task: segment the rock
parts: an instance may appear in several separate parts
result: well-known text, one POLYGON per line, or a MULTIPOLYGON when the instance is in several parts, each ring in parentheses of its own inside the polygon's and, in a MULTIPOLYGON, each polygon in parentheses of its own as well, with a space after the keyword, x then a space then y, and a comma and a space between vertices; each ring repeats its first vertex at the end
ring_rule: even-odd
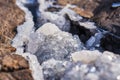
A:
POLYGON ((31 71, 29 70, 19 70, 21 71, 16 71, 12 73, 12 76, 17 80, 33 80, 31 73, 31 71))
POLYGON ((84 18, 89 18, 93 17, 94 14, 90 11, 85 10, 82 8, 76 7, 71 9, 81 16, 86 17, 84 18))
POLYGON ((8 52, 7 56, 5 53, 5 55, 1 55, 0 58, 0 80, 25 80, 23 79, 27 80, 25 79, 33 80, 33 78, 31 74, 31 70, 29 70, 29 65, 27 60, 25 60, 22 56, 15 54, 11 54, 13 53, 9 54, 8 52))
POLYGON ((12 75, 8 73, 0 73, 0 79, 3 80, 17 80, 13 77, 12 76, 12 75))
POLYGON ((16 4, 15 5, 16 0, 3 0, 5 1, 1 0, 0 1, 0 12, 1 10, 0 15, 0 38, 1 36, 0 43, 0 53, 9 53, 13 51, 14 51, 14 47, 13 49, 12 46, 10 46, 11 41, 14 36, 15 36, 16 32, 16 30, 15 32, 17 26, 24 22, 24 15, 25 15, 23 11, 21 9, 20 10, 16 4), (5 46, 2 46, 3 45, 5 46))
POLYGON ((73 1, 65 0, 58 0, 58 4, 65 6, 65 5, 70 4, 78 3, 80 1, 78 0, 71 0, 73 1))
POLYGON ((108 50, 118 54, 120 54, 120 38, 115 36, 116 35, 107 34, 101 39, 101 43, 100 43, 102 48, 105 50, 108 50))
POLYGON ((9 43, 8 45, 0 43, 0 56, 3 55, 8 54, 10 52, 15 52, 16 50, 16 48, 12 47, 9 43))
POLYGON ((116 0, 110 0, 112 1, 107 0, 102 2, 101 0, 101 4, 103 5, 99 5, 101 6, 97 8, 99 9, 95 9, 99 11, 96 11, 95 16, 93 18, 94 21, 98 23, 96 24, 99 24, 101 28, 108 30, 108 31, 113 33, 119 36, 120 36, 120 31, 119 33, 120 29, 120 15, 119 17, 120 11, 120 7, 116 8, 111 8, 113 2, 118 1, 116 0), (107 5, 105 4, 108 3, 107 5))
POLYGON ((78 6, 72 9, 74 10, 74 11, 80 15, 87 18, 92 18, 94 15, 93 10, 94 12, 94 10, 98 5, 97 1, 95 0, 88 0, 90 1, 86 0, 82 1, 83 0, 71 0, 73 1, 64 0, 60 1, 62 0, 58 0, 58 4, 65 6, 65 5, 70 4, 78 6), (94 4, 94 5, 93 6, 93 4, 94 4))
POLYGON ((30 72, 31 74, 30 70, 26 69, 27 70, 23 70, 11 72, 6 73, 8 72, 0 72, 0 80, 29 80, 27 79, 32 80, 33 80, 31 75, 30 72))
POLYGON ((98 51, 88 51, 90 50, 86 51, 88 50, 82 50, 84 51, 76 52, 71 54, 72 59, 74 62, 78 62, 79 61, 85 63, 91 63, 95 61, 96 61, 96 59, 102 54, 98 51))
POLYGON ((86 43, 87 39, 88 41, 90 37, 96 35, 94 34, 98 31, 95 29, 97 29, 93 22, 85 21, 87 22, 81 22, 71 21, 71 26, 70 33, 71 33, 75 35, 79 35, 79 37, 83 43, 86 43))
POLYGON ((13 54, 11 55, 6 55, 3 57, 1 63, 2 61, 2 70, 6 71, 11 70, 11 71, 14 70, 25 69, 29 68, 28 62, 22 57, 19 55, 13 54))
POLYGON ((31 71, 26 69, 27 70, 23 70, 11 72, 6 73, 8 72, 1 72, 0 75, 0 80, 33 80, 31 74, 30 75, 31 71))
POLYGON ((119 6, 118 8, 112 8, 112 3, 117 2, 119 2, 119 0, 110 0, 112 1, 106 0, 83 0, 85 1, 81 0, 71 0, 73 1, 64 0, 60 1, 62 0, 58 0, 58 4, 65 6, 65 5, 70 4, 78 6, 73 9, 76 13, 77 13, 84 17, 91 18, 91 20, 92 20, 96 22, 97 22, 98 25, 100 25, 100 27, 109 31, 115 34, 120 36, 120 31, 119 33, 120 29, 120 25, 119 27, 120 23, 120 19, 119 12, 120 14, 120 10, 119 6), (107 6, 106 4, 107 2, 107 6))

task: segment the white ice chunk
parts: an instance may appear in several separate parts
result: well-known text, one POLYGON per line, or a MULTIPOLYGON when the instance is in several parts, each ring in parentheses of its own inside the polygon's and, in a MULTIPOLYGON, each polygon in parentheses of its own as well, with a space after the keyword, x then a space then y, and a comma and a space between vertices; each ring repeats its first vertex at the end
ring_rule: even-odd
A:
POLYGON ((22 53, 24 49, 22 49, 25 42, 26 44, 27 40, 28 42, 29 36, 30 35, 33 30, 34 32, 34 26, 33 17, 31 13, 24 5, 21 0, 17 0, 16 3, 25 13, 26 14, 25 17, 25 21, 21 26, 20 24, 17 28, 17 32, 18 32, 14 39, 13 40, 12 46, 16 48, 17 49, 16 52, 21 53, 22 53))
POLYGON ((99 51, 95 50, 96 51, 83 50, 82 51, 76 52, 71 54, 71 56, 74 62, 80 61, 84 63, 90 63, 96 60, 101 54, 99 51))
POLYGON ((80 25, 83 26, 88 29, 96 29, 95 23, 94 22, 90 22, 86 21, 88 22, 79 22, 80 25))
POLYGON ((28 53, 24 53, 21 55, 27 59, 29 63, 30 69, 32 71, 32 75, 34 79, 35 80, 44 80, 43 76, 42 65, 41 67, 38 61, 36 56, 32 54, 28 53))
POLYGON ((91 47, 92 47, 95 41, 96 40, 94 36, 92 36, 86 43, 86 47, 90 48, 91 47))
POLYGON ((36 31, 37 33, 41 33, 45 35, 53 35, 55 33, 60 31, 60 30, 55 24, 49 23, 47 23, 45 24, 36 31))

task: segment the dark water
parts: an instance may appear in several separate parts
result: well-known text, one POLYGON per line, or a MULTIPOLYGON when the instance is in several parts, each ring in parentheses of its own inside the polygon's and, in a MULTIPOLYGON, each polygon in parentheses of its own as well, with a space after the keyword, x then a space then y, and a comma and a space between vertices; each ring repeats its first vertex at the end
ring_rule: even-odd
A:
POLYGON ((38 14, 39 4, 37 0, 34 0, 33 3, 25 4, 25 5, 31 12, 33 16, 33 20, 35 25, 34 26, 38 25, 37 24, 37 19, 38 15, 37 12, 38 14))

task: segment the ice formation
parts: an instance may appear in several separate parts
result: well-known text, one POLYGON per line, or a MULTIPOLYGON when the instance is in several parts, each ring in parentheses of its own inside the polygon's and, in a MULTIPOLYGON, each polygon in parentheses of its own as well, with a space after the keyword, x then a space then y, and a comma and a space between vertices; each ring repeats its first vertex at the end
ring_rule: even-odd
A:
POLYGON ((49 23, 47 23, 45 24, 37 30, 36 29, 36 33, 32 35, 30 40, 27 46, 28 47, 27 51, 32 53, 36 55, 37 56, 39 61, 40 61, 40 63, 48 59, 53 58, 59 60, 63 60, 68 57, 70 53, 77 51, 80 49, 81 45, 79 47, 79 43, 77 43, 78 41, 69 33, 59 30, 59 28, 53 24, 49 23), (50 30, 47 30, 48 29, 50 30), (35 37, 36 36, 38 37, 35 37))
POLYGON ((17 0, 16 3, 25 13, 26 14, 25 17, 25 22, 23 24, 18 26, 17 31, 18 33, 15 37, 12 42, 13 42, 12 45, 12 46, 16 48, 16 54, 18 54, 24 57, 28 60, 30 66, 31 72, 32 70, 32 75, 34 79, 35 80, 44 80, 43 77, 42 67, 40 65, 38 61, 36 56, 32 54, 28 53, 24 53, 25 48, 24 45, 27 44, 28 40, 29 42, 29 38, 30 34, 34 32, 34 26, 33 17, 31 13, 25 6, 25 4, 31 3, 30 4, 33 2, 29 2, 24 0, 20 1, 22 0, 17 0))
POLYGON ((23 53, 24 51, 24 47, 23 49, 24 44, 28 41, 29 37, 29 35, 30 35, 33 30, 34 32, 34 26, 33 17, 30 11, 25 7, 24 8, 24 4, 23 1, 19 0, 17 0, 16 3, 25 13, 26 14, 25 17, 25 21, 21 26, 20 24, 17 28, 17 30, 18 33, 13 40, 13 44, 12 42, 13 48, 14 46, 17 50, 16 53, 23 53))
POLYGON ((26 58, 28 60, 30 67, 30 68, 32 71, 32 75, 34 79, 35 80, 44 80, 43 76, 42 65, 41 67, 38 61, 36 56, 32 54, 28 53, 25 53, 21 55, 26 58))
POLYGON ((38 22, 37 24, 39 25, 37 30, 35 30, 34 22, 33 21, 33 17, 31 13, 24 5, 27 4, 31 4, 35 2, 35 0, 17 0, 17 5, 26 13, 25 20, 24 24, 20 25, 17 29, 18 33, 13 40, 13 41, 12 45, 17 49, 16 53, 23 56, 24 57, 29 61, 30 67, 34 80, 53 80, 57 79, 62 80, 91 80, 104 80, 102 79, 109 80, 115 80, 120 78, 120 73, 118 72, 120 69, 120 61, 118 61, 120 57, 109 52, 103 52, 103 54, 95 49, 100 47, 100 40, 103 36, 103 35, 107 33, 100 31, 99 31, 93 22, 87 21, 85 22, 81 16, 76 14, 75 12, 70 9, 71 8, 76 7, 72 5, 68 5, 64 7, 57 5, 53 5, 54 1, 55 0, 38 0, 39 5, 38 22), (69 31, 72 26, 71 27, 70 21, 74 21, 78 23, 85 28, 92 31, 94 29, 98 31, 92 36, 88 39, 85 44, 82 43, 78 36, 79 35, 72 35, 69 31), (47 11, 47 7, 48 9, 50 7, 58 7, 63 8, 58 11, 54 12, 47 11), (66 14, 69 18, 68 20, 66 16, 66 14), (89 50, 93 50, 94 51, 89 51, 89 50))

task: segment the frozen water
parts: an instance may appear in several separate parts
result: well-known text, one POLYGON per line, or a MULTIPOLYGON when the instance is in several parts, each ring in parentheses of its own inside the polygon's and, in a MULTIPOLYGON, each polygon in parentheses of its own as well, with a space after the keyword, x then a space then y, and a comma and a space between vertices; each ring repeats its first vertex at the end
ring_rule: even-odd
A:
MULTIPOLYGON (((33 17, 31 13, 24 5, 24 4, 28 3, 28 1, 23 0, 21 1, 22 0, 17 0, 16 3, 25 13, 26 14, 25 17, 25 22, 21 25, 17 27, 17 32, 18 32, 17 34, 13 40, 12 46, 14 46, 17 50, 16 49, 16 54, 18 54, 24 57, 28 60, 30 66, 31 72, 32 70, 32 75, 34 79, 35 80, 44 80, 42 70, 42 68, 39 63, 36 56, 29 53, 24 53, 25 47, 22 46, 26 45, 29 41, 29 37, 34 31, 34 26, 33 17)), ((33 3, 31 2, 29 2, 29 3, 33 3)))
POLYGON ((59 28, 54 24, 50 23, 47 23, 45 24, 38 29, 37 29, 36 33, 41 33, 47 36, 50 35, 52 35, 58 32, 60 32, 59 28))
MULTIPOLYGON (((68 5, 64 7, 64 8, 57 12, 51 12, 47 11, 47 8, 52 6, 56 7, 53 5, 54 0, 37 0, 40 4, 39 11, 40 11, 38 19, 40 25, 43 25, 38 27, 41 27, 35 31, 34 26, 33 17, 31 13, 28 9, 24 7, 24 4, 31 4, 36 0, 17 0, 17 5, 26 13, 25 20, 24 24, 20 25, 17 29, 18 33, 13 40, 13 44, 12 45, 17 49, 16 53, 18 53, 26 58, 29 62, 32 73, 34 80, 85 80, 115 80, 120 78, 120 71, 119 73, 120 67, 120 56, 114 54, 110 52, 104 52, 103 54, 98 51, 94 51, 84 50, 87 49, 96 49, 96 47, 100 47, 100 40, 103 36, 105 34, 100 31, 99 31, 88 40, 85 45, 87 47, 85 48, 83 43, 82 43, 77 35, 73 35, 69 33, 63 31, 69 31, 72 26, 71 27, 70 22, 66 17, 66 13, 70 19, 71 20, 79 23, 79 25, 85 27, 86 29, 93 30, 93 29, 97 30, 97 28, 93 22, 88 22, 90 21, 84 22, 81 20, 84 19, 69 8, 75 7, 72 5, 68 5), (28 52, 30 53, 24 53, 24 51, 28 52), (49 22, 51 23, 46 23, 49 22)), ((55 6, 57 7, 61 7, 62 6, 55 6)))
POLYGON ((102 54, 100 52, 96 50, 96 51, 82 50, 83 51, 76 52, 71 54, 72 59, 74 62, 78 62, 79 61, 85 63, 90 63, 96 61, 96 59, 102 54))
POLYGON ((30 68, 32 71, 32 75, 34 79, 35 80, 44 80, 43 76, 42 65, 41 67, 38 61, 36 56, 32 54, 28 53, 25 53, 21 55, 23 56, 28 60, 30 67, 30 68))
POLYGON ((16 48, 16 50, 17 48, 16 53, 23 53, 24 51, 23 45, 24 46, 27 41, 28 43, 29 38, 29 34, 30 35, 33 30, 34 32, 34 26, 33 17, 30 11, 25 7, 24 8, 24 4, 20 1, 22 0, 17 0, 16 3, 25 13, 26 14, 25 17, 25 22, 21 25, 17 27, 17 31, 18 33, 13 40, 12 46, 16 48))
POLYGON ((46 23, 46 24, 39 28, 33 35, 31 35, 32 38, 30 40, 27 46, 28 46, 28 49, 27 50, 32 53, 36 55, 37 56, 40 63, 48 59, 53 58, 57 59, 58 60, 63 60, 68 58, 70 53, 74 52, 79 50, 81 46, 79 45, 78 44, 78 40, 74 39, 74 38, 70 33, 64 32, 58 29, 58 27, 50 23, 46 23), (47 27, 52 27, 50 28, 48 29, 50 30, 46 30, 49 28, 47 27), (47 24, 49 24, 49 26, 48 26, 47 24), (34 37, 37 36, 39 37, 34 37))
POLYGON ((94 22, 90 22, 86 21, 87 22, 79 22, 80 25, 85 27, 87 29, 96 29, 98 27, 96 27, 94 22))

